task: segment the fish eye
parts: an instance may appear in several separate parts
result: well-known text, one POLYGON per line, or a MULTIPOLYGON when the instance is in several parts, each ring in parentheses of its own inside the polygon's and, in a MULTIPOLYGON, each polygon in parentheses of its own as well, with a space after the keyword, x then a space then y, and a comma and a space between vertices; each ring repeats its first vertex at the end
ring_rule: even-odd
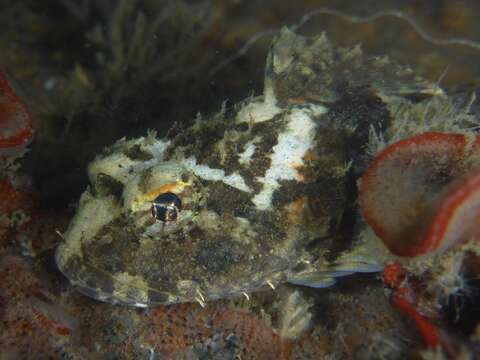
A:
POLYGON ((170 192, 166 192, 161 194, 153 200, 151 207, 151 212, 153 217, 157 220, 164 222, 175 221, 178 217, 179 212, 181 211, 182 205, 180 200, 177 195, 170 192))

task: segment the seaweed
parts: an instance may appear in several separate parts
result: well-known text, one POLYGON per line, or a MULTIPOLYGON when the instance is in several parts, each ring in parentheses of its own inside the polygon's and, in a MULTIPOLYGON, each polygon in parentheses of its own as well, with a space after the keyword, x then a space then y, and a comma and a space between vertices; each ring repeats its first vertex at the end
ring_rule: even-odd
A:
MULTIPOLYGON (((42 64, 45 91, 35 93, 30 102, 32 111, 36 116, 36 136, 31 153, 23 161, 24 169, 33 174, 40 189, 43 202, 49 206, 62 206, 75 198, 87 182, 83 169, 104 146, 123 136, 140 136, 148 129, 156 129, 163 135, 172 124, 174 118, 183 121, 199 110, 197 105, 188 105, 184 97, 191 97, 208 79, 192 81, 196 75, 210 64, 215 52, 203 51, 203 45, 212 28, 211 11, 206 2, 191 4, 184 1, 162 1, 156 2, 136 0, 115 2, 107 1, 91 2, 85 1, 75 6, 69 1, 60 1, 48 12, 63 14, 65 22, 71 22, 63 36, 55 34, 59 44, 74 42, 64 49, 58 46, 54 51, 64 60, 50 65, 42 64), (68 56, 64 56, 63 51, 69 52, 72 46, 76 50, 68 56), (60 185, 62 196, 56 190, 60 185)), ((37 16, 34 8, 22 8, 25 13, 37 16)), ((37 45, 45 45, 46 39, 40 37, 35 40, 37 45)))

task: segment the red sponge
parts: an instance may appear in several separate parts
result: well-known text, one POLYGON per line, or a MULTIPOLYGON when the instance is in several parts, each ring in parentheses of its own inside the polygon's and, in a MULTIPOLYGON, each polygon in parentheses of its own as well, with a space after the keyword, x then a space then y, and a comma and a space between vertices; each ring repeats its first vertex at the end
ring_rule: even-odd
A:
POLYGON ((31 114, 27 107, 11 88, 4 74, 0 72, 0 149, 14 147, 22 145, 29 141, 32 135, 32 131, 31 114))
POLYGON ((364 219, 394 255, 412 257, 447 247, 465 238, 477 219, 478 211, 480 207, 480 174, 475 170, 480 164, 479 140, 461 134, 428 132, 399 141, 389 146, 378 155, 363 175, 359 183, 359 205, 364 219))

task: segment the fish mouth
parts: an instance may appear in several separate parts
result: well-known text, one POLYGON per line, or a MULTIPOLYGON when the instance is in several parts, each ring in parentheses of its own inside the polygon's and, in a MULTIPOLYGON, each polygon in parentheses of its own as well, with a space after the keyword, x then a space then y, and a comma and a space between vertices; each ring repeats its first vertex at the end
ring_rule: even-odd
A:
POLYGON ((274 287, 272 283, 276 285, 285 281, 283 270, 270 273, 252 274, 252 278, 244 278, 228 283, 219 284, 197 281, 193 279, 179 279, 168 284, 164 283, 149 281, 139 276, 134 276, 124 272, 110 273, 104 269, 100 269, 79 256, 71 256, 67 259, 62 256, 61 244, 56 253, 55 258, 58 267, 63 274, 70 282, 76 290, 90 298, 107 303, 145 308, 154 306, 190 302, 196 302, 203 307, 207 301, 240 297, 244 296, 248 298, 248 294, 261 289, 269 290, 274 287), (173 289, 167 292, 161 288, 173 289))
POLYGON ((55 260, 58 267, 62 273, 79 292, 93 299, 108 303, 140 307, 146 307, 163 304, 171 304, 183 301, 178 297, 173 294, 162 291, 154 287, 139 276, 132 276, 125 273, 116 273, 112 274, 103 269, 100 269, 87 262, 79 256, 71 256, 67 259, 62 256, 62 245, 60 245, 55 255, 55 260))

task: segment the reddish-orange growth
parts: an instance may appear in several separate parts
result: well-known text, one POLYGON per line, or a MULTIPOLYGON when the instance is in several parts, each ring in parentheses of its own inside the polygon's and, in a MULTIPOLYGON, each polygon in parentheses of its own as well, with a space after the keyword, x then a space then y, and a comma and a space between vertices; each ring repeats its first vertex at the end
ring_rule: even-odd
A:
POLYGON ((0 71, 0 148, 10 148, 22 145, 29 141, 33 132, 32 127, 31 114, 29 110, 22 100, 17 96, 10 86, 4 74, 0 71))
POLYGON ((291 347, 290 341, 283 339, 269 326, 261 319, 257 315, 244 310, 234 309, 230 309, 220 314, 214 318, 212 324, 217 331, 227 337, 229 333, 233 334, 238 338, 240 343, 239 347, 242 353, 242 358, 249 354, 254 354, 259 358, 273 358, 278 360, 282 359, 286 359, 291 347))
POLYGON ((215 341, 222 342, 234 341, 236 352, 240 354, 242 358, 249 358, 248 355, 254 354, 259 358, 271 358, 284 359, 290 348, 290 342, 282 338, 264 321, 256 315, 245 310, 229 308, 226 304, 219 302, 210 304, 204 309, 197 304, 181 304, 170 306, 160 306, 150 311, 145 317, 144 323, 143 338, 146 344, 162 355, 169 358, 176 358, 188 353, 193 346, 201 346, 215 341))
POLYGON ((413 321, 423 340, 426 346, 436 348, 440 343, 439 329, 428 319, 422 315, 420 313, 417 308, 404 297, 395 293, 392 296, 391 301, 393 306, 405 315, 409 317, 413 321))
POLYGON ((21 300, 33 296, 39 292, 40 285, 38 280, 30 268, 26 261, 19 257, 13 256, 4 256, 0 262, 0 279, 3 279, 0 283, 0 297, 9 303, 16 303, 21 300))
POLYGON ((72 330, 69 328, 55 321, 48 317, 43 313, 38 310, 34 305, 31 308, 35 319, 40 326, 48 333, 54 334, 60 336, 68 336, 72 335, 72 330))
POLYGON ((30 194, 28 192, 19 190, 15 188, 7 178, 3 178, 5 179, 0 179, 0 213, 8 215, 12 212, 21 209, 28 207, 30 194))
POLYGON ((424 238, 425 240, 418 245, 417 252, 424 253, 437 248, 446 248, 460 242, 474 238, 478 241, 478 226, 480 223, 480 172, 476 171, 468 176, 452 185, 449 190, 440 203, 434 217, 428 227, 424 238))
POLYGON ((65 329, 54 323, 39 311, 30 311, 32 302, 42 292, 39 281, 33 273, 31 268, 25 259, 14 256, 4 256, 0 262, 0 298, 1 302, 0 313, 0 349, 5 353, 12 354, 19 358, 58 358, 58 354, 51 341, 55 339, 51 335, 64 336, 65 329))
POLYGON ((441 344, 439 332, 438 328, 426 316, 422 315, 416 304, 416 300, 413 291, 412 286, 409 282, 407 273, 398 262, 393 262, 386 265, 384 270, 383 277, 385 285, 392 289, 392 293, 390 301, 394 307, 413 321, 425 344, 430 347, 436 347, 441 344))
POLYGON ((451 191, 452 184, 456 184, 458 178, 462 178, 478 165, 479 138, 472 144, 464 134, 451 134, 430 132, 402 140, 389 146, 378 155, 363 175, 359 183, 359 204, 363 217, 394 255, 412 257, 448 247, 461 240, 465 235, 458 222, 468 222, 470 228, 476 220, 477 207, 480 208, 480 197, 476 194, 480 186, 480 182, 472 179, 455 186, 451 191))
POLYGON ((391 288, 397 289, 402 286, 402 282, 405 281, 406 274, 400 263, 395 261, 396 262, 391 262, 385 265, 383 273, 383 280, 384 284, 391 288))
POLYGON ((3 354, 7 354, 19 359, 48 358, 56 359, 60 355, 50 343, 48 334, 39 330, 31 320, 21 315, 20 309, 9 309, 11 314, 2 318, 0 325, 0 348, 3 354))

